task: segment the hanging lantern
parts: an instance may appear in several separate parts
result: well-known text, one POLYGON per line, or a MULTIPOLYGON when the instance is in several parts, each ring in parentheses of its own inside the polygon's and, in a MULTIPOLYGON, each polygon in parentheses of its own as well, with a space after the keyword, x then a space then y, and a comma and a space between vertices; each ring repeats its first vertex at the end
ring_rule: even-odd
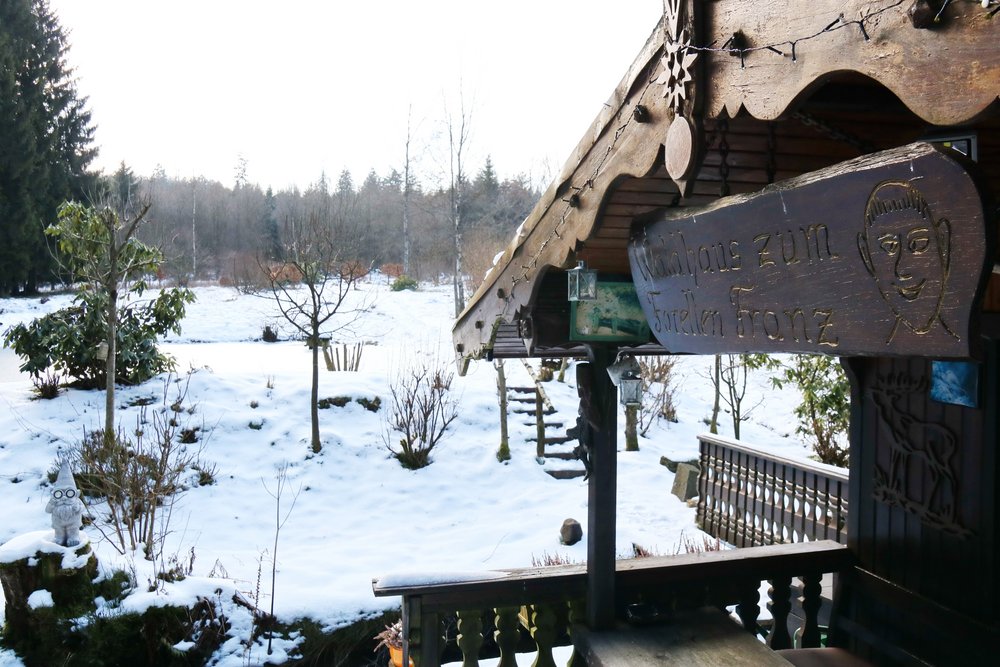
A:
POLYGON ((108 357, 109 349, 109 345, 105 340, 99 343, 96 349, 96 358, 101 361, 106 361, 108 357))
POLYGON ((597 271, 586 268, 583 261, 579 261, 577 267, 567 271, 568 285, 568 300, 572 302, 576 301, 596 300, 597 285, 597 271))
POLYGON ((641 367, 633 355, 628 354, 622 356, 613 364, 609 366, 607 370, 613 384, 619 388, 620 403, 628 407, 641 405, 642 389, 641 367))

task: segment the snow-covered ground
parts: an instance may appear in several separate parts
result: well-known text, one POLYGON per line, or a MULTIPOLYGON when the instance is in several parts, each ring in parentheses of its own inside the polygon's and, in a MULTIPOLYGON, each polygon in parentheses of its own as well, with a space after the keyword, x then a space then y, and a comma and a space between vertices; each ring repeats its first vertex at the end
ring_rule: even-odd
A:
MULTIPOLYGON (((370 308, 351 331, 338 334, 344 342, 366 342, 359 373, 320 371, 320 396, 381 397, 383 408, 376 414, 353 402, 319 412, 323 451, 314 455, 309 448, 310 355, 302 342, 260 343, 261 330, 268 324, 291 336, 271 300, 220 287, 198 287, 180 336, 170 336, 161 347, 177 359, 177 373, 117 391, 118 419, 123 429, 134 429, 143 407, 128 407, 139 399, 156 399, 146 410, 165 409, 187 382, 187 425, 200 427, 202 458, 216 468, 215 484, 190 488, 175 508, 164 552, 186 563, 194 553, 193 575, 180 584, 130 602, 134 607, 178 597, 185 600, 223 586, 255 596, 259 567, 269 574, 274 553, 276 469, 288 464, 288 481, 281 507, 283 513, 300 492, 277 542, 277 587, 263 586, 257 603, 287 621, 307 616, 332 629, 364 615, 398 607, 398 600, 373 598, 371 578, 398 572, 485 570, 526 566, 546 554, 582 562, 586 556, 587 487, 583 480, 554 480, 534 458, 533 426, 511 418, 511 462, 497 463, 498 413, 495 371, 490 363, 477 362, 451 385, 461 409, 449 435, 434 452, 432 465, 419 471, 404 470, 385 449, 385 420, 392 378, 413 361, 441 362, 453 371, 450 337, 453 311, 450 287, 422 286, 419 291, 393 292, 377 277, 351 296, 370 308), (568 516, 583 522, 584 541, 570 548, 559 544, 559 527, 568 516)), ((46 478, 60 451, 72 448, 86 430, 103 427, 103 392, 68 390, 52 401, 34 400, 29 378, 17 372, 18 360, 9 349, 0 349, 0 542, 48 527, 46 478)), ((695 536, 694 511, 669 493, 674 477, 658 460, 693 458, 713 402, 708 357, 689 357, 679 360, 678 423, 660 422, 640 443, 640 452, 619 452, 617 545, 622 556, 636 543, 662 554, 678 552, 681 538, 695 536)), ((772 391, 764 375, 753 378, 747 404, 762 402, 742 428, 742 440, 788 456, 807 456, 807 448, 794 437, 796 394, 772 391)), ((68 304, 67 295, 47 299, 0 299, 0 331, 68 304)), ((142 557, 121 556, 95 529, 86 529, 103 567, 135 569, 141 584, 153 575, 142 557)), ((545 388, 568 424, 575 416, 576 402, 571 370, 566 384, 550 383, 545 388)), ((215 665, 243 664, 247 661, 237 635, 216 658, 215 665)), ((506 362, 510 385, 530 383, 521 362, 506 362)), ((724 415, 721 434, 732 434, 724 415)), ((236 621, 233 633, 248 630, 236 621)))

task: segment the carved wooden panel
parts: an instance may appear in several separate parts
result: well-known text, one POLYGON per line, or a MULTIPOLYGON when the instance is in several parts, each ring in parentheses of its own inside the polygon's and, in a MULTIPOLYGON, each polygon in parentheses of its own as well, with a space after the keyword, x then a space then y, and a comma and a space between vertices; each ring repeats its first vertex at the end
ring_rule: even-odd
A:
POLYGON ((986 229, 981 195, 963 167, 933 146, 919 143, 850 161, 768 188, 757 194, 720 199, 718 204, 637 224, 628 248, 636 288, 654 335, 663 347, 675 352, 704 353, 757 351, 962 357, 970 355, 976 342, 970 334, 970 322, 984 270, 986 229))
POLYGON ((772 0, 765 2, 709 2, 701 5, 708 14, 704 54, 707 60, 706 115, 714 118, 724 111, 733 117, 742 106, 759 119, 776 119, 804 92, 838 72, 855 71, 882 83, 924 120, 937 125, 952 125, 966 122, 997 100, 1000 89, 1000 22, 978 3, 950 1, 930 29, 915 28, 907 11, 914 2, 907 0, 772 0))
POLYGON ((946 607, 980 619, 996 618, 995 601, 1000 592, 995 551, 997 532, 997 422, 1000 346, 996 340, 985 340, 983 362, 979 364, 983 401, 979 409, 934 401, 929 390, 931 361, 911 358, 855 358, 848 363, 852 378, 851 481, 849 543, 865 569, 946 607), (976 584, 965 585, 971 575, 976 584))

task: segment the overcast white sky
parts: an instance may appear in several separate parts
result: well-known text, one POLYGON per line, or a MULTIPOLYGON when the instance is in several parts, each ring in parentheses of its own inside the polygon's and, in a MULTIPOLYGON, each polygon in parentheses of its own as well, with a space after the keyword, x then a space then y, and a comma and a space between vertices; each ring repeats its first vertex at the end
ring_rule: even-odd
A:
POLYGON ((468 171, 477 171, 489 153, 500 175, 555 176, 641 48, 662 13, 662 0, 421 0, 241 0, 49 0, 70 35, 70 63, 76 70, 81 94, 89 97, 101 151, 96 166, 110 172, 123 160, 141 175, 149 175, 159 163, 169 175, 183 178, 200 175, 232 185, 239 156, 246 158, 249 181, 277 189, 316 182, 323 170, 333 182, 345 167, 359 184, 373 167, 380 176, 403 165, 408 107, 412 106, 414 153, 419 177, 429 185, 446 166, 444 150, 439 148, 446 102, 457 118, 459 89, 473 115, 468 171))

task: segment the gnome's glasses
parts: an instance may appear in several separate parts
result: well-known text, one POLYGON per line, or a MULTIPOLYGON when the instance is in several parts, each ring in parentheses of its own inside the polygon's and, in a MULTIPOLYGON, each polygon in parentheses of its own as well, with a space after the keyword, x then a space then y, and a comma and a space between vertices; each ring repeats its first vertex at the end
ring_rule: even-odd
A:
POLYGON ((71 499, 75 497, 77 492, 73 489, 64 490, 56 490, 52 492, 52 497, 55 499, 61 499, 65 496, 67 498, 71 499))

